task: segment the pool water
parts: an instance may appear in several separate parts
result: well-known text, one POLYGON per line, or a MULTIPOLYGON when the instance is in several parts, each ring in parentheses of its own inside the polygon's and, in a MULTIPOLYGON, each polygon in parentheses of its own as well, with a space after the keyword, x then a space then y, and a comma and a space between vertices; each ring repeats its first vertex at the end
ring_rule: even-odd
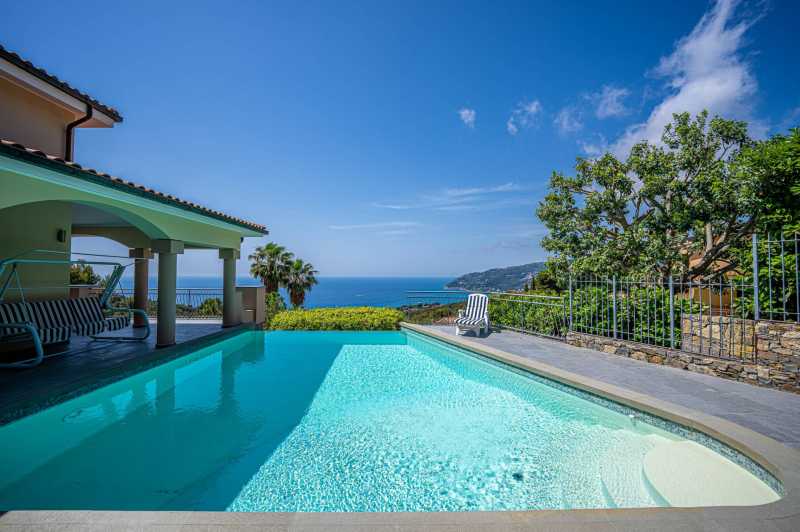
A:
POLYGON ((0 509, 226 510, 231 511, 437 511, 599 508, 718 504, 756 504, 778 499, 778 494, 752 472, 704 446, 617 410, 456 348, 411 332, 247 332, 0 428, 0 509), (704 486, 694 500, 691 487, 674 484, 688 472, 687 483, 704 486), (703 471, 702 478, 691 479, 691 471, 703 471), (728 497, 730 483, 736 482, 737 490, 728 497), (718 495, 704 500, 707 490, 718 495))

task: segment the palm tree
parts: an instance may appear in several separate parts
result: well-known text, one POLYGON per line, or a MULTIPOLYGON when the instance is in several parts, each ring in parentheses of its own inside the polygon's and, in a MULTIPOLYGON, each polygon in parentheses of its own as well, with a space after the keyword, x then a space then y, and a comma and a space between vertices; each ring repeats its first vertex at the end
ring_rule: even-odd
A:
POLYGON ((288 276, 287 289, 289 293, 291 303, 295 307, 301 307, 304 302, 306 294, 317 282, 316 276, 317 272, 310 263, 306 263, 300 259, 296 259, 290 264, 288 276))
POLYGON ((262 281, 268 293, 273 292, 277 292, 280 287, 287 285, 289 268, 292 262, 293 254, 287 251, 284 247, 272 242, 257 248, 248 257, 251 262, 250 272, 253 277, 262 281))

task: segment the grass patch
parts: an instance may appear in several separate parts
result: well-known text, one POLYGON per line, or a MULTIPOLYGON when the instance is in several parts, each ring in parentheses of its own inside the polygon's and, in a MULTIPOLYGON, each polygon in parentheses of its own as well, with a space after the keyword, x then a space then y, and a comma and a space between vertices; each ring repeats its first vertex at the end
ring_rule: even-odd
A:
POLYGON ((271 320, 271 329, 278 330, 397 330, 404 316, 399 310, 390 308, 370 307, 343 307, 339 308, 323 308, 290 310, 277 313, 271 320))

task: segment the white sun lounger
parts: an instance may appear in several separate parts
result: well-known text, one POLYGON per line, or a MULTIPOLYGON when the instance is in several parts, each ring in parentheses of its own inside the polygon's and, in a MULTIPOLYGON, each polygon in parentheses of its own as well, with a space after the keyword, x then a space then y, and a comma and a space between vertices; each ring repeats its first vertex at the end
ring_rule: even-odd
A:
POLYGON ((489 329, 488 304, 488 297, 483 294, 470 294, 467 301, 467 305, 465 309, 459 311, 459 315, 455 322, 456 326, 456 334, 462 335, 469 331, 476 331, 479 336, 485 330, 488 335, 489 329))

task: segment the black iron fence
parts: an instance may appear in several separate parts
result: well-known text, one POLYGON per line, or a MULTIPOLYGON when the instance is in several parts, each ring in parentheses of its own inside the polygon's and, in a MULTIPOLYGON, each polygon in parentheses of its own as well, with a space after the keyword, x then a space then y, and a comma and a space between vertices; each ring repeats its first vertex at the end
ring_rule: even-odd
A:
MULTIPOLYGON (((755 362, 757 357, 756 324, 759 320, 800 322, 800 299, 797 294, 800 283, 800 236, 780 234, 760 238, 754 234, 749 255, 741 258, 739 268, 709 279, 607 277, 579 276, 568 278, 561 283, 562 290, 536 294, 517 292, 484 292, 489 298, 489 310, 492 326, 561 339, 571 332, 594 335, 680 350, 692 354, 755 362)), ((417 314, 406 313, 415 322, 443 325, 453 323, 468 294, 464 291, 453 295, 454 301, 443 305, 433 304, 434 298, 443 296, 447 291, 409 292, 408 299, 425 309, 417 314)))
MULTIPOLYGON (((176 293, 176 317, 180 319, 222 319, 222 308, 223 290, 219 288, 177 288, 176 293)), ((133 306, 133 290, 126 288, 117 288, 113 294, 111 301, 116 306, 133 306)), ((158 290, 153 288, 148 290, 147 314, 151 317, 157 317, 158 290)))

